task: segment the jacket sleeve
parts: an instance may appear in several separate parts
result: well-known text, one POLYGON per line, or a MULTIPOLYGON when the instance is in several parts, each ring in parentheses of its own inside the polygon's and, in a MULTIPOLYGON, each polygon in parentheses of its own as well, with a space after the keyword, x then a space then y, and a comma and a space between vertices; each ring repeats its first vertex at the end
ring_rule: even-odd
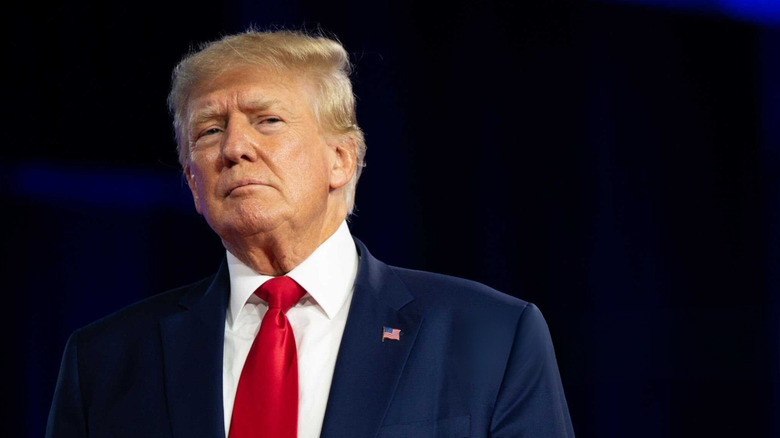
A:
POLYGON ((491 421, 491 438, 518 437, 570 438, 574 435, 550 335, 547 325, 539 309, 532 304, 528 304, 519 318, 514 341, 491 421))
POLYGON ((46 428, 46 438, 83 438, 88 437, 87 432, 85 414, 80 386, 78 355, 77 346, 78 342, 77 338, 78 332, 75 332, 68 340, 63 357, 57 384, 55 390, 46 428))

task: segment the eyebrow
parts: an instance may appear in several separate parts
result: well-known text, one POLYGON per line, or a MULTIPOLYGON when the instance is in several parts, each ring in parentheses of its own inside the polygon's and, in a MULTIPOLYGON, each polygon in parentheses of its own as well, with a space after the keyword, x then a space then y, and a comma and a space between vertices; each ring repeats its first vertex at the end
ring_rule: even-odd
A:
MULTIPOLYGON (((190 126, 199 124, 211 120, 224 117, 225 111, 225 106, 221 103, 212 102, 206 105, 198 110, 190 116, 189 121, 190 126)), ((257 99, 250 99, 245 102, 241 102, 239 106, 244 110, 259 111, 264 111, 280 103, 277 99, 269 99, 259 98, 257 99)))

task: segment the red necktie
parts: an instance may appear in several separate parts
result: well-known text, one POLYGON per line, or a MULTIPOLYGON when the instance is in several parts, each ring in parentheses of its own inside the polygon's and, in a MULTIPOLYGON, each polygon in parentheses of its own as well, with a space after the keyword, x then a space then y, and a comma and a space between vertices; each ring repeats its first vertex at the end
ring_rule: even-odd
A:
POLYGON ((269 307, 243 367, 236 394, 229 434, 229 438, 297 438, 298 401, 299 397, 297 353, 293 330, 284 313, 303 297, 305 290, 289 277, 281 276, 270 279, 254 293, 267 302, 269 307))

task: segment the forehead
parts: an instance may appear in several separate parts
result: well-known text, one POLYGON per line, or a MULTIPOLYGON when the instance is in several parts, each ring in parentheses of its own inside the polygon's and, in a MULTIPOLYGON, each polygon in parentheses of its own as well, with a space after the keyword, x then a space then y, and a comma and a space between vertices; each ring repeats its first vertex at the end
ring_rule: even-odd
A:
POLYGON ((195 86, 190 94, 187 107, 191 117, 197 113, 205 111, 211 113, 226 113, 232 108, 241 109, 251 107, 275 107, 293 112, 313 112, 313 105, 314 90, 309 80, 301 73, 290 70, 278 70, 253 66, 240 66, 218 73, 213 77, 202 80, 195 86))

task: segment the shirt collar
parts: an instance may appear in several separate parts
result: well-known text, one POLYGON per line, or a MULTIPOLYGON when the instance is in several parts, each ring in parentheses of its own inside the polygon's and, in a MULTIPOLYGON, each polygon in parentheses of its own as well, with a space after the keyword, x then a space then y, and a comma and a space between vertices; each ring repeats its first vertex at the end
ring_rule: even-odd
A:
MULTIPOLYGON (((333 318, 343 306, 352 291, 358 268, 358 253, 345 220, 337 230, 300 264, 286 274, 300 284, 322 309, 329 319, 333 318)), ((272 277, 257 273, 227 250, 227 259, 230 278, 230 300, 227 318, 231 327, 248 300, 253 296, 255 290, 272 277)))

